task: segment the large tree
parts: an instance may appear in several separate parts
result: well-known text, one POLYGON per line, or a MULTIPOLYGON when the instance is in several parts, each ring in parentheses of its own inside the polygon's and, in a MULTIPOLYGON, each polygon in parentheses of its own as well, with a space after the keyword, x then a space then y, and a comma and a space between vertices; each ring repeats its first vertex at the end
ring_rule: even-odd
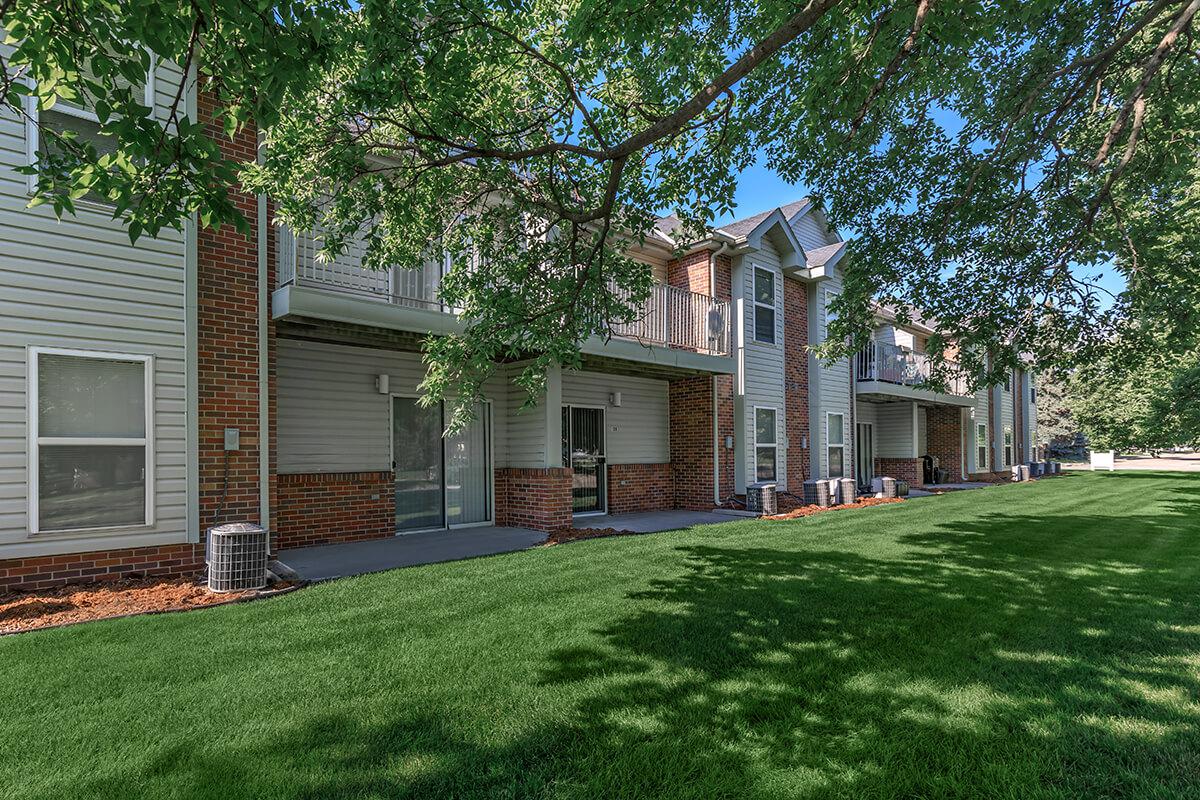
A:
POLYGON ((1050 0, 812 0, 804 5, 776 0, 557 2, 534 0, 390 0, 247 3, 243 1, 0 0, 3 24, 17 45, 5 64, 4 101, 16 110, 29 90, 44 104, 86 91, 107 110, 102 125, 119 143, 115 158, 70 145, 45 169, 36 200, 69 211, 71 198, 96 189, 112 197, 133 233, 154 232, 196 211, 207 224, 235 222, 236 214, 223 192, 237 167, 245 184, 279 199, 279 221, 303 229, 320 228, 331 252, 365 235, 368 265, 418 264, 431 248, 449 250, 457 266, 442 288, 469 323, 465 334, 430 341, 428 390, 469 399, 495 359, 530 355, 529 386, 548 363, 576 363, 581 341, 627 317, 650 283, 646 269, 622 256, 629 242, 645 238, 658 212, 673 209, 695 234, 730 209, 738 173, 762 154, 775 172, 813 188, 836 224, 856 234, 832 352, 851 349, 864 332, 866 304, 879 295, 935 318, 956 349, 974 380, 988 351, 993 377, 1029 352, 1043 365, 1088 359, 1124 317, 1157 314, 1182 340, 1195 335, 1200 62, 1192 33, 1200 0, 1054 2, 1050 0), (131 42, 207 72, 230 130, 254 117, 267 133, 264 164, 226 165, 178 108, 165 135, 139 113, 125 86, 146 58, 131 42), (1110 262, 1130 284, 1108 311, 1087 269, 1110 262))

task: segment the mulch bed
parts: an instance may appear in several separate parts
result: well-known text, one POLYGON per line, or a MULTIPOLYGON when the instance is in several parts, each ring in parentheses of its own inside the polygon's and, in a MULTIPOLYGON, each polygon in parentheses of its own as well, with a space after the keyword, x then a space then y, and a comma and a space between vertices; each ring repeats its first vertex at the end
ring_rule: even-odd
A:
MULTIPOLYGON (((195 578, 131 578, 108 582, 67 586, 37 591, 0 594, 0 634, 12 633, 113 617, 186 610, 239 601, 263 595, 260 591, 218 593, 209 591, 203 580, 195 578)), ((275 594, 289 587, 271 588, 269 594, 275 594)))
POLYGON ((903 498, 880 498, 870 497, 860 499, 854 503, 834 506, 824 507, 816 505, 805 505, 794 502, 789 503, 790 508, 783 510, 785 505, 782 497, 778 499, 781 513, 761 518, 768 520, 788 520, 815 515, 824 512, 854 509, 903 502, 903 498))
POLYGON ((575 541, 616 536, 642 535, 642 532, 610 528, 573 528, 564 526, 550 532, 542 546, 548 546, 575 541))

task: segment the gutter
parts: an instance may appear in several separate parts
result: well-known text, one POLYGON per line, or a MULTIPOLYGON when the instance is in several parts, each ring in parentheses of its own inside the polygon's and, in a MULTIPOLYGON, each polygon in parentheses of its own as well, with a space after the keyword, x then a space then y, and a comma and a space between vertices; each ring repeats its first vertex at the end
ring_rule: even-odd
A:
MULTIPOLYGON (((719 506, 722 500, 720 482, 721 468, 720 470, 721 439, 719 429, 718 375, 713 375, 711 379, 711 387, 712 407, 711 411, 713 432, 713 477, 714 505, 719 506)), ((722 242, 721 246, 709 254, 709 268, 710 290, 711 296, 716 300, 716 261, 719 256, 724 254, 729 248, 729 242, 722 242)), ((730 317, 730 340, 729 345, 732 350, 733 344, 732 314, 730 317)), ((732 299, 729 307, 732 311, 732 299)))

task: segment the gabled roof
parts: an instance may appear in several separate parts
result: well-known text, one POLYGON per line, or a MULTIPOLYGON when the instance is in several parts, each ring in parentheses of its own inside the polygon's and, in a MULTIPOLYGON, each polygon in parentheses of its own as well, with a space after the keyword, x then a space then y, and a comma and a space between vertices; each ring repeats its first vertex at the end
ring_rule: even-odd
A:
POLYGON ((757 227, 777 210, 791 223, 792 219, 812 205, 812 200, 808 197, 780 206, 776 209, 771 209, 727 224, 716 229, 736 239, 741 239, 746 237, 757 227))
POLYGON ((805 251, 806 259, 809 267, 833 267, 842 257, 846 250, 846 242, 839 242, 805 251))

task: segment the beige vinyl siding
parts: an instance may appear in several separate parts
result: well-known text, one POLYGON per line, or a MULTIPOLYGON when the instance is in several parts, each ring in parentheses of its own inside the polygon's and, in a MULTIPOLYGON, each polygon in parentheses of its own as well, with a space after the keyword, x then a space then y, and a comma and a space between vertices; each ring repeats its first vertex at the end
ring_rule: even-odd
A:
POLYGON ((990 392, 988 387, 982 386, 976 389, 970 414, 970 429, 968 439, 970 443, 970 448, 967 457, 969 472, 978 472, 985 471, 991 468, 991 464, 980 464, 978 460, 978 448, 980 444, 977 434, 979 424, 984 424, 991 428, 988 410, 990 392))
POLYGON ((744 347, 743 374, 744 397, 741 425, 745 481, 754 483, 756 472, 754 408, 759 407, 776 408, 776 480, 780 490, 786 490, 787 459, 784 382, 784 316, 783 303, 784 289, 779 255, 767 236, 763 236, 761 250, 742 259, 742 289, 745 311, 742 322, 744 347), (774 277, 775 293, 775 344, 757 342, 754 337, 754 271, 756 267, 771 271, 774 277))
MULTIPOLYGON (((14 171, 28 162, 25 122, 14 113, 0 109, 0 558, 186 541, 188 501, 185 276, 186 246, 183 234, 166 229, 158 239, 144 238, 132 246, 123 224, 109 219, 111 211, 81 204, 77 214, 57 221, 48 207, 29 209, 28 177, 14 171), (156 522, 150 527, 80 533, 46 533, 33 536, 28 531, 27 352, 29 345, 154 356, 153 419, 155 470, 152 480, 156 522)), ((181 74, 173 64, 159 64, 156 78, 157 116, 163 120, 181 74)), ((7 55, 12 47, 0 44, 0 53, 7 55)))
MULTIPOLYGON (((535 407, 522 408, 528 397, 524 389, 509 380, 505 385, 503 391, 507 406, 507 412, 505 440, 507 444, 507 466, 527 468, 545 467, 547 462, 546 437, 546 407, 544 394, 535 407)), ((521 365, 511 365, 506 373, 511 377, 521 372, 521 365)), ((560 451, 557 457, 561 460, 561 441, 555 445, 560 451)))
POLYGON ((913 435, 913 404, 909 402, 892 402, 888 403, 875 404, 876 435, 876 456, 880 458, 915 458, 913 435))
MULTIPOLYGON (((851 415, 851 365, 849 359, 840 359, 831 363, 823 362, 809 355, 811 468, 816 477, 828 476, 826 429, 827 413, 840 413, 845 415, 846 435, 845 470, 851 474, 854 462, 854 441, 855 429, 851 415)), ((834 267, 830 272, 830 277, 809 286, 809 337, 812 344, 824 342, 827 332, 825 300, 827 291, 841 292, 841 271, 834 267)), ((804 249, 809 250, 829 245, 841 241, 832 230, 828 229, 820 212, 814 209, 791 222, 792 229, 804 249)))
MULTIPOLYGON (((828 461, 825 422, 827 413, 841 413, 846 415, 847 425, 847 445, 846 458, 849 459, 853 452, 853 432, 849 429, 851 386, 851 367, 849 359, 839 359, 833 362, 817 361, 818 377, 817 412, 815 419, 817 426, 812 439, 817 444, 818 474, 823 477, 828 475, 828 461)), ((818 342, 824 342, 827 337, 827 293, 841 291, 841 276, 835 268, 832 279, 821 283, 815 288, 818 342)))
POLYGON ((668 382, 660 380, 591 372, 575 372, 564 370, 562 374, 562 403, 603 407, 605 411, 605 430, 608 464, 665 463, 670 462, 668 382), (613 392, 622 393, 622 405, 616 408, 608 402, 613 392))
POLYGON ((650 266, 653 278, 657 282, 665 284, 668 283, 669 265, 668 259, 660 253, 652 251, 648 250, 642 250, 630 256, 633 260, 646 264, 650 266))
POLYGON ((791 222, 792 229, 802 247, 806 251, 819 248, 839 241, 823 224, 820 214, 814 210, 810 210, 809 212, 791 222))
POLYGON ((1000 419, 1000 429, 996 432, 997 438, 997 455, 1002 467, 1010 466, 1003 463, 1005 454, 1003 433, 1006 428, 1013 431, 1012 463, 1016 463, 1017 459, 1016 436, 1014 425, 1014 396, 1016 387, 1014 379, 1013 384, 1014 392, 1005 391, 1003 384, 997 387, 997 393, 999 397, 1000 419))
MULTIPOLYGON (((390 395, 416 395, 425 371, 420 354, 287 339, 279 339, 277 350, 277 432, 279 473, 322 473, 390 470, 391 466, 391 399, 376 389, 376 375, 388 374, 390 395)), ((492 403, 492 436, 495 466, 507 464, 507 382, 498 376, 487 383, 484 394, 492 403)))

